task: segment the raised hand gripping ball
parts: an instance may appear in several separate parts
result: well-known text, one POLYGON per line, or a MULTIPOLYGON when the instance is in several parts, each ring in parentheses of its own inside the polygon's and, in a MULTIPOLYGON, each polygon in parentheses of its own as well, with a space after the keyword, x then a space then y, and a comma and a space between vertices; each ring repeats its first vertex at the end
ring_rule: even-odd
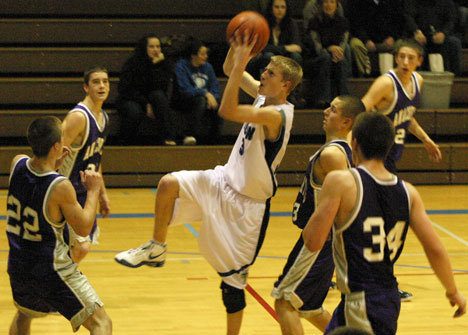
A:
POLYGON ((237 31, 243 36, 244 31, 248 29, 250 36, 250 41, 252 41, 255 34, 257 34, 257 40, 252 50, 251 54, 253 55, 257 54, 263 50, 267 44, 270 36, 270 31, 268 23, 266 19, 260 14, 254 11, 243 11, 238 14, 232 18, 227 27, 226 32, 226 37, 228 42, 233 37, 235 32, 237 31))

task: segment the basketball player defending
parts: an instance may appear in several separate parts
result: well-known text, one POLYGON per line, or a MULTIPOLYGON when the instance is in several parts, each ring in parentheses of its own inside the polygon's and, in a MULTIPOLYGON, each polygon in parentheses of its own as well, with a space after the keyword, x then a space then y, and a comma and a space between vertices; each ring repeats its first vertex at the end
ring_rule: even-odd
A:
POLYGON ((415 71, 422 64, 423 58, 423 49, 416 42, 409 40, 400 40, 395 47, 395 60, 397 67, 376 79, 368 91, 362 99, 367 111, 375 110, 387 116, 393 123, 396 133, 394 143, 385 162, 386 168, 393 173, 396 173, 396 164, 400 159, 404 149, 405 139, 408 131, 417 137, 423 144, 429 156, 432 161, 438 162, 442 159, 442 155, 438 147, 421 127, 414 117, 415 113, 420 101, 420 93, 423 83, 423 77, 415 71))
POLYGON ((227 163, 212 170, 174 172, 163 177, 158 184, 155 208, 155 219, 153 239, 137 248, 119 253, 115 258, 118 263, 131 267, 137 267, 143 264, 156 267, 163 265, 166 257, 166 238, 168 226, 177 223, 203 221, 199 239, 199 247, 202 254, 222 278, 221 288, 223 301, 227 312, 227 334, 232 335, 239 333, 245 302, 244 289, 246 284, 249 265, 253 264, 263 241, 269 218, 270 199, 275 193, 277 186, 275 172, 284 155, 292 124, 294 106, 285 100, 288 95, 302 79, 302 69, 297 63, 287 57, 274 57, 261 76, 260 83, 254 79, 244 70, 251 57, 250 53, 256 40, 249 45, 247 36, 236 35, 231 42, 231 46, 223 66, 225 72, 229 77, 220 105, 219 114, 226 120, 244 123, 227 163), (256 100, 254 105, 238 105, 239 86, 256 100))
POLYGON ((384 161, 394 141, 395 132, 390 120, 382 114, 372 112, 359 114, 353 127, 351 144, 355 168, 344 171, 333 171, 328 174, 323 183, 318 206, 303 231, 304 243, 310 251, 315 252, 322 249, 333 227, 332 249, 336 267, 337 285, 342 294, 341 302, 336 309, 325 333, 340 326, 352 326, 368 331, 373 334, 396 334, 398 317, 400 310, 400 300, 397 283, 394 273, 394 265, 402 251, 409 226, 420 242, 433 269, 444 287, 450 304, 458 307, 453 317, 458 317, 466 313, 466 300, 458 290, 455 282, 447 252, 437 235, 426 212, 419 193, 412 185, 400 179, 385 168, 384 161))
MULTIPOLYGON (((66 158, 59 172, 70 179, 76 191, 79 203, 83 206, 86 199, 87 192, 80 179, 80 171, 89 170, 102 172, 101 160, 104 143, 108 133, 108 115, 102 110, 102 106, 109 94, 110 87, 107 69, 100 67, 94 67, 84 72, 84 83, 83 87, 86 94, 84 100, 76 105, 66 116, 63 123, 63 144, 72 152, 66 158)), ((73 260, 78 263, 89 253, 90 245, 98 243, 99 229, 95 221, 89 236, 81 236, 69 228, 70 235, 69 239, 73 260)), ((102 182, 99 197, 100 213, 104 218, 110 213, 110 204, 104 183, 102 182)))
POLYGON ((58 312, 69 320, 74 332, 82 325, 89 330, 91 334, 112 334, 112 324, 95 290, 70 257, 66 236, 66 225, 71 226, 77 233, 85 236, 90 232, 95 219, 102 179, 99 173, 92 171, 81 172, 81 181, 84 188, 88 191, 83 204, 78 203, 75 191, 70 181, 55 171, 63 160, 62 127, 59 118, 48 116, 34 120, 28 128, 27 138, 34 156, 18 155, 12 160, 11 167, 7 206, 8 217, 6 230, 10 248, 8 258, 8 271, 13 297, 17 311, 9 330, 10 335, 30 334, 31 323, 33 318, 45 316, 49 313, 58 312))
MULTIPOLYGON (((385 161, 385 165, 388 170, 393 173, 397 172, 396 164, 400 159, 403 153, 406 136, 408 131, 421 140, 429 156, 432 161, 438 162, 442 159, 442 155, 437 144, 436 145, 419 124, 414 116, 420 100, 420 93, 423 83, 423 78, 415 71, 423 62, 423 50, 421 46, 413 41, 409 40, 400 40, 395 46, 395 60, 397 67, 376 79, 362 100, 365 106, 367 111, 375 110, 387 116, 393 123, 396 133, 394 143, 385 161)), ((413 295, 408 292, 400 290, 400 296, 402 301, 407 301, 412 299, 413 295)))
MULTIPOLYGON (((291 252, 281 275, 274 285, 272 296, 276 298, 275 305, 283 335, 300 335, 304 334, 300 319, 302 316, 323 332, 331 317, 328 311, 323 309, 323 303, 329 290, 334 270, 334 266, 331 245, 331 238, 327 240, 320 252, 311 253, 304 245, 301 233, 299 238, 291 252)), ((352 163, 351 149, 346 140, 348 134, 351 130, 355 117, 365 109, 360 99, 352 96, 339 96, 331 102, 330 107, 324 110, 324 118, 323 125, 326 135, 326 143, 310 158, 302 185, 293 208, 292 216, 294 224, 303 229, 317 205, 317 199, 324 179, 329 172, 336 170, 344 170, 350 168, 352 163)))

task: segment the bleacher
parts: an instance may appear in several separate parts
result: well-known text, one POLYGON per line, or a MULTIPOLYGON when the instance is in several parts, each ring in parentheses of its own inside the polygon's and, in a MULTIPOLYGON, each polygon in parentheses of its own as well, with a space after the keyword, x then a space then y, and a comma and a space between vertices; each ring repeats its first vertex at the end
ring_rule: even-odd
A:
MULTIPOLYGON (((182 169, 206 169, 225 162, 230 151, 230 145, 240 126, 229 122, 224 123, 222 130, 226 145, 186 147, 139 146, 131 147, 112 146, 112 140, 117 134, 119 120, 114 107, 117 90, 118 74, 124 61, 128 58, 136 41, 144 34, 155 32, 159 35, 196 35, 210 45, 225 47, 225 28, 232 15, 247 8, 249 1, 201 0, 194 2, 187 8, 187 0, 138 0, 130 2, 122 0, 82 1, 39 0, 32 3, 4 0, 0 12, 0 133, 0 187, 7 187, 9 163, 14 154, 27 152, 25 137, 27 125, 39 115, 54 115, 63 118, 68 109, 83 98, 82 71, 93 64, 103 64, 109 69, 111 78, 111 93, 106 105, 111 117, 110 145, 106 145, 103 164, 106 182, 110 187, 154 186, 161 176, 170 171, 182 169)), ((417 119, 425 130, 440 143, 444 157, 440 165, 430 162, 422 145, 414 140, 409 144, 399 165, 402 176, 413 182, 421 184, 468 183, 468 93, 468 78, 455 78, 451 95, 451 108, 418 110, 417 119)), ((278 175, 280 185, 297 185, 301 182, 304 168, 309 157, 323 141, 322 116, 320 110, 304 109, 296 111, 292 140, 278 175)), ((348 85, 351 93, 361 97, 371 84, 372 79, 349 79, 348 85)), ((293 16, 300 18, 305 0, 292 1, 293 16)), ((464 52, 464 72, 468 74, 468 48, 464 52)), ((149 126, 142 129, 144 135, 151 135, 149 126)), ((305 81, 303 89, 307 90, 312 83, 305 81)), ((242 102, 250 102, 246 95, 241 95, 242 102)), ((223 88, 227 79, 219 76, 223 88)))

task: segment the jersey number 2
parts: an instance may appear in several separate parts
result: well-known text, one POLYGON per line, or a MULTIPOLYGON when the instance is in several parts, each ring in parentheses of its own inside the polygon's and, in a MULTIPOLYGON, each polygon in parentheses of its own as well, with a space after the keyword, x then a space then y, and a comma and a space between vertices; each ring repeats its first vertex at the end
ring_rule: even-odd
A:
POLYGON ((31 208, 27 206, 22 209, 21 203, 18 199, 11 195, 10 195, 7 200, 9 207, 7 211, 8 218, 7 222, 8 222, 6 229, 7 231, 16 235, 21 236, 21 228, 20 223, 23 227, 23 238, 30 241, 38 242, 42 241, 42 237, 39 233, 39 224, 38 215, 36 211, 31 208))
POLYGON ((386 243, 390 252, 390 260, 393 260, 402 244, 402 236, 405 225, 405 221, 398 221, 386 236, 385 234, 383 217, 369 217, 364 222, 363 229, 365 233, 372 233, 373 230, 373 228, 378 228, 378 233, 373 233, 372 235, 372 243, 374 246, 378 246, 378 251, 375 251, 375 248, 364 248, 364 258, 370 262, 381 262, 384 258, 384 248, 386 243))

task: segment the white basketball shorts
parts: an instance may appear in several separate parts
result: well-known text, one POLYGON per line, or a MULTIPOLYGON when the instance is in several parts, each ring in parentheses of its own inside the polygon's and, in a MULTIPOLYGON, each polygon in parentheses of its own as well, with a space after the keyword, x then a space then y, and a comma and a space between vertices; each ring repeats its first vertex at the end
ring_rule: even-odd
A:
POLYGON ((202 224, 198 241, 201 253, 222 278, 224 282, 236 288, 243 289, 246 285, 248 268, 254 261, 263 239, 269 215, 266 211, 267 200, 261 201, 244 196, 233 190, 225 181, 223 173, 223 167, 219 166, 213 170, 197 171, 182 171, 171 173, 177 178, 180 187, 179 196, 176 202, 171 224, 180 224, 201 220, 202 224))

